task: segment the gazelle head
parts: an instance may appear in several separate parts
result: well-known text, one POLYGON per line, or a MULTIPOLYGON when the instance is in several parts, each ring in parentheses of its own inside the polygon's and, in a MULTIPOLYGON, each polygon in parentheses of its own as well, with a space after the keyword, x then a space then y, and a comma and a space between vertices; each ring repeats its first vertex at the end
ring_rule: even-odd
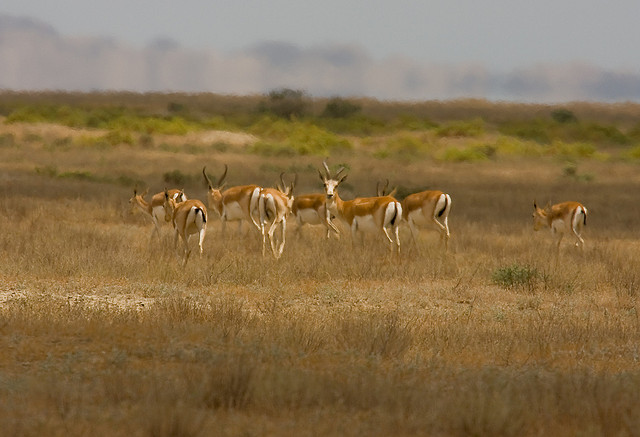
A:
POLYGON ((536 201, 534 201, 533 222, 533 227, 535 232, 543 228, 548 226, 547 216, 550 211, 550 203, 543 209, 538 207, 536 201))
POLYGON ((164 198, 165 200, 163 206, 165 213, 164 217, 166 222, 170 222, 172 220, 176 206, 176 198, 185 198, 184 190, 181 190, 177 196, 173 197, 170 195, 167 188, 165 188, 164 193, 164 198))
POLYGON ((340 178, 341 173, 346 169, 342 166, 333 177, 327 165, 326 161, 323 161, 323 166, 325 171, 324 175, 319 169, 318 171, 320 178, 324 185, 325 193, 328 200, 333 199, 339 184, 346 180, 347 176, 346 174, 340 178))
POLYGON ((148 193, 149 189, 148 187, 142 194, 138 194, 137 189, 138 188, 134 188, 133 195, 133 197, 129 199, 129 203, 131 208, 132 213, 135 208, 143 205, 145 201, 144 202, 144 197, 148 193))
POLYGON ((219 203, 222 197, 221 192, 226 184, 225 179, 228 171, 228 167, 225 163, 225 168, 223 173, 215 185, 212 182, 209 178, 206 173, 206 166, 204 167, 202 172, 206 183, 208 187, 208 195, 207 193, 209 208, 214 209, 216 204, 219 203))
POLYGON ((291 210, 293 205, 294 199, 293 191, 297 182, 298 176, 296 172, 294 179, 291 184, 287 185, 284 180, 284 171, 280 175, 280 182, 277 186, 279 190, 287 196, 287 206, 289 213, 291 210))
POLYGON ((389 179, 386 179, 386 182, 383 186, 380 181, 377 182, 376 187, 376 195, 379 197, 388 196, 392 196, 392 197, 396 194, 397 190, 397 186, 392 189, 393 190, 388 191, 389 189, 389 179))

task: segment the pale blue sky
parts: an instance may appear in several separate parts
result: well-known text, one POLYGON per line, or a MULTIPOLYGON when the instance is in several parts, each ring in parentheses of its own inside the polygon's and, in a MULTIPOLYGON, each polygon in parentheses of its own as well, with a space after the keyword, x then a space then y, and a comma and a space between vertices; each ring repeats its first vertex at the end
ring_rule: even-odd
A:
POLYGON ((328 43, 354 44, 364 48, 376 60, 398 54, 422 62, 445 63, 477 63, 491 70, 509 70, 540 63, 583 62, 610 69, 640 72, 640 59, 637 48, 640 38, 640 0, 440 0, 436 1, 330 0, 315 1, 293 0, 180 0, 1 0, 0 14, 32 17, 51 25, 64 36, 112 37, 121 43, 142 46, 159 37, 169 37, 185 47, 232 51, 265 41, 291 42, 304 48, 328 43))

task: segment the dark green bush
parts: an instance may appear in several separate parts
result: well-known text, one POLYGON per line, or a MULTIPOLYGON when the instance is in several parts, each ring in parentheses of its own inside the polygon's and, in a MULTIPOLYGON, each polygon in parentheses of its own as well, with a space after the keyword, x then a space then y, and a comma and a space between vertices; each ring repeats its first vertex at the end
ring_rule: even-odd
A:
POLYGON ((567 109, 562 108, 551 111, 551 118, 558 123, 568 123, 577 122, 578 120, 574 113, 567 109))
POLYGON ((305 91, 286 88, 280 88, 269 92, 266 99, 261 102, 258 108, 259 112, 267 112, 282 118, 290 119, 304 116, 309 104, 309 99, 305 91))
POLYGON ((507 289, 515 289, 520 290, 533 291, 537 283, 541 276, 537 269, 528 265, 512 264, 514 265, 499 268, 492 273, 492 282, 495 284, 507 289))
POLYGON ((361 111, 361 106, 339 97, 335 97, 330 99, 326 106, 321 115, 322 117, 333 118, 347 118, 352 116, 361 111))

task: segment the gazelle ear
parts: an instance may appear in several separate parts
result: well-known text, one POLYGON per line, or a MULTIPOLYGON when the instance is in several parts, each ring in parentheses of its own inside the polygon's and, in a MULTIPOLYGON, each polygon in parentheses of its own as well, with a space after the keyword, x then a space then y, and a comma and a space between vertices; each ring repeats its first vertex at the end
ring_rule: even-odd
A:
POLYGON ((533 204, 534 210, 537 210, 538 208, 536 200, 534 200, 533 204))

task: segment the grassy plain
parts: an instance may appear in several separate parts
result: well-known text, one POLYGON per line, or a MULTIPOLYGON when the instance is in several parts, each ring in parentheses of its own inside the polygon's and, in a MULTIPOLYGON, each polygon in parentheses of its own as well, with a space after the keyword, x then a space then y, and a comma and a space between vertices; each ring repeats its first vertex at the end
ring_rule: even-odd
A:
MULTIPOLYGON (((203 435, 585 435, 640 436, 640 307, 639 164, 625 153, 638 144, 596 146, 589 155, 500 154, 502 137, 490 130, 472 136, 439 135, 434 128, 364 136, 346 135, 353 147, 332 153, 329 163, 350 165, 342 197, 373 194, 376 181, 388 178, 404 192, 439 188, 453 196, 451 252, 442 254, 435 232, 423 231, 418 247, 411 246, 407 229, 403 229, 401 257, 392 257, 378 240, 353 248, 347 239, 324 241, 320 229, 306 229, 298 239, 292 223, 283 257, 278 261, 260 256, 260 241, 254 233, 222 239, 212 212, 203 255, 182 268, 170 246, 170 229, 165 225, 161 242, 151 239, 152 225, 143 215, 130 213, 128 202, 135 185, 156 192, 177 178, 191 197, 206 199, 200 175, 203 164, 214 177, 229 164, 229 183, 273 185, 281 171, 299 173, 299 193, 321 190, 316 171, 324 156, 282 154, 268 157, 251 148, 261 135, 204 130, 178 135, 154 134, 138 143, 109 145, 88 140, 109 134, 97 128, 72 128, 58 124, 2 122, 0 128, 0 320, 0 427, 6 435, 198 436, 203 435), (531 230, 532 200, 542 203, 577 199, 590 209, 583 253, 564 242, 558 259, 554 258, 550 233, 531 230), (394 141, 419 138, 433 150, 491 144, 499 153, 480 160, 447 160, 436 154, 392 153, 394 141)), ((622 118, 627 130, 633 129, 633 115, 608 115, 607 122, 622 118)))

